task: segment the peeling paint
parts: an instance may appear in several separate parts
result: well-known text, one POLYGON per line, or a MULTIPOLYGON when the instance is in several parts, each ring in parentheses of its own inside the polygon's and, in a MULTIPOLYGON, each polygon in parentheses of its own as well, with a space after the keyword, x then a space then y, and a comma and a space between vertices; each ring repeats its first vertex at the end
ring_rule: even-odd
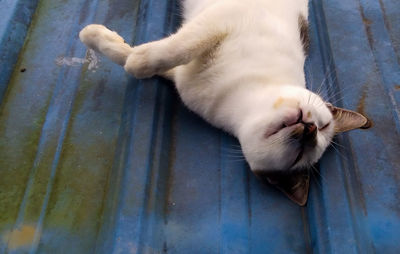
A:
POLYGON ((87 52, 86 58, 70 57, 61 56, 57 58, 56 57, 55 63, 60 66, 72 66, 72 67, 76 66, 80 66, 86 63, 88 63, 88 69, 90 70, 94 70, 98 68, 99 66, 99 60, 94 50, 90 49, 87 52))

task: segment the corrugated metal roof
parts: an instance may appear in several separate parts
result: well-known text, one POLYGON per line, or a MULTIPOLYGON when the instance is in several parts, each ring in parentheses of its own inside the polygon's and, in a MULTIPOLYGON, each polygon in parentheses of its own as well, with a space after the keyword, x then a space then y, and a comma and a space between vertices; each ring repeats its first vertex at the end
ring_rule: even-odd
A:
POLYGON ((260 182, 249 171, 245 163, 236 153, 238 143, 234 138, 212 127, 184 107, 170 82, 161 79, 137 80, 127 76, 121 68, 93 52, 88 52, 78 39, 78 31, 89 23, 105 24, 136 44, 160 38, 173 31, 179 22, 179 9, 176 1, 154 0, 40 0, 2 0, 0 4, 0 100, 0 253, 320 253, 397 253, 400 248, 400 120, 400 2, 395 0, 314 0, 310 2, 311 49, 306 68, 308 82, 316 91, 322 82, 323 91, 334 103, 363 112, 374 121, 373 129, 365 131, 354 131, 337 137, 335 147, 330 148, 319 164, 320 172, 313 177, 308 205, 302 208, 292 203, 277 190, 260 182))

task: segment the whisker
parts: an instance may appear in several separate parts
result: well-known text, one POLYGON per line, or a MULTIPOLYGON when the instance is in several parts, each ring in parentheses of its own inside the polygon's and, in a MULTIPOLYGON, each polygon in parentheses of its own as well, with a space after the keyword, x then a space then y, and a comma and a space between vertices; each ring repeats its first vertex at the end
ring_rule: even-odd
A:
MULTIPOLYGON (((322 87, 324 87, 326 85, 327 81, 332 79, 332 75, 336 74, 334 69, 328 69, 329 73, 327 73, 323 76, 325 76, 318 89, 316 93, 319 94, 320 94, 320 93, 322 89, 322 87)), ((330 83, 332 83, 331 81, 330 83)), ((329 90, 329 87, 328 88, 329 90)))
POLYGON ((240 154, 235 154, 223 153, 224 158, 225 157, 238 158, 245 158, 245 156, 240 154))
POLYGON ((331 139, 331 143, 344 149, 346 149, 346 147, 332 140, 331 139))
POLYGON ((310 170, 311 174, 314 178, 316 183, 320 190, 322 190, 322 186, 319 181, 320 181, 320 178, 315 175, 313 170, 311 168, 310 170))
POLYGON ((321 179, 322 180, 326 183, 327 183, 327 181, 325 177, 321 174, 317 168, 316 169, 314 165, 311 165, 312 169, 314 169, 314 173, 315 171, 319 176, 321 179))
POLYGON ((227 161, 232 163, 233 161, 233 163, 238 162, 245 162, 246 161, 243 157, 243 159, 227 158, 227 161))
POLYGON ((339 102, 343 102, 344 100, 345 99, 349 97, 352 93, 346 93, 346 94, 338 98, 334 101, 329 102, 334 105, 335 104, 339 102))
POLYGON ((241 157, 239 158, 244 158, 244 155, 241 153, 232 153, 228 151, 222 151, 224 156, 237 157, 237 158, 241 157))
POLYGON ((243 151, 241 150, 236 150, 228 148, 221 148, 221 151, 231 153, 243 153, 243 151))
POLYGON ((225 159, 226 157, 229 161, 234 160, 241 161, 245 161, 246 160, 245 157, 241 157, 231 156, 224 156, 225 159))
POLYGON ((331 102, 333 104, 341 100, 342 100, 351 94, 350 92, 356 88, 353 87, 346 87, 342 89, 338 88, 338 89, 335 93, 330 95, 327 99, 327 101, 331 102), (336 102, 332 102, 331 100, 333 99, 336 98, 336 102), (340 94, 341 96, 338 98, 337 98, 340 94))
POLYGON ((309 93, 307 105, 310 105, 310 101, 312 94, 313 93, 309 93))
POLYGON ((330 145, 338 154, 344 161, 348 162, 347 158, 336 148, 334 144, 331 143, 330 145))
POLYGON ((273 140, 269 145, 273 145, 276 144, 281 141, 285 140, 287 138, 284 136, 280 136, 282 137, 279 137, 273 140))

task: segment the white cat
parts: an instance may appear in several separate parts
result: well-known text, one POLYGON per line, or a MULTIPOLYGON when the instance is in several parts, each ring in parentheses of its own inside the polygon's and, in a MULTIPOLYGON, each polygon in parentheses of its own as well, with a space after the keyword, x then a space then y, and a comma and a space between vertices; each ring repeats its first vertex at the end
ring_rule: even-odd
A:
POLYGON ((174 81, 177 89, 184 103, 190 108, 212 124, 236 136, 239 140, 245 157, 252 171, 257 175, 275 185, 301 206, 306 203, 309 185, 308 167, 318 161, 336 133, 367 126, 369 121, 363 116, 355 112, 338 108, 324 102, 320 96, 306 89, 304 70, 305 52, 307 37, 308 0, 184 0, 183 4, 184 14, 184 23, 176 33, 164 39, 133 47, 129 46, 120 36, 101 25, 89 25, 80 32, 80 40, 89 47, 98 51, 124 67, 127 72, 138 78, 146 78, 155 75, 161 75, 174 81))

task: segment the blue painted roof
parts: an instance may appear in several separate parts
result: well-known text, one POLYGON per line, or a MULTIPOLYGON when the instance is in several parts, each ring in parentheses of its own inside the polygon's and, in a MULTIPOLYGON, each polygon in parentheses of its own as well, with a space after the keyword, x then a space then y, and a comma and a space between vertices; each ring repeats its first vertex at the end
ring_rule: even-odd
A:
POLYGON ((161 79, 137 80, 126 75, 123 69, 98 55, 88 52, 78 39, 78 31, 89 23, 105 24, 135 44, 161 38, 174 31, 179 23, 179 9, 176 1, 154 0, 5 0, 0 2, 0 174, 0 253, 295 253, 397 253, 400 248, 400 4, 398 0, 311 0, 310 5, 311 50, 306 66, 308 83, 313 90, 320 90, 331 102, 365 113, 373 120, 373 128, 365 131, 359 130, 340 135, 317 166, 321 172, 314 172, 309 200, 307 207, 299 207, 274 188, 262 183, 250 173, 238 150, 238 143, 234 138, 212 127, 184 107, 171 83, 161 79))

